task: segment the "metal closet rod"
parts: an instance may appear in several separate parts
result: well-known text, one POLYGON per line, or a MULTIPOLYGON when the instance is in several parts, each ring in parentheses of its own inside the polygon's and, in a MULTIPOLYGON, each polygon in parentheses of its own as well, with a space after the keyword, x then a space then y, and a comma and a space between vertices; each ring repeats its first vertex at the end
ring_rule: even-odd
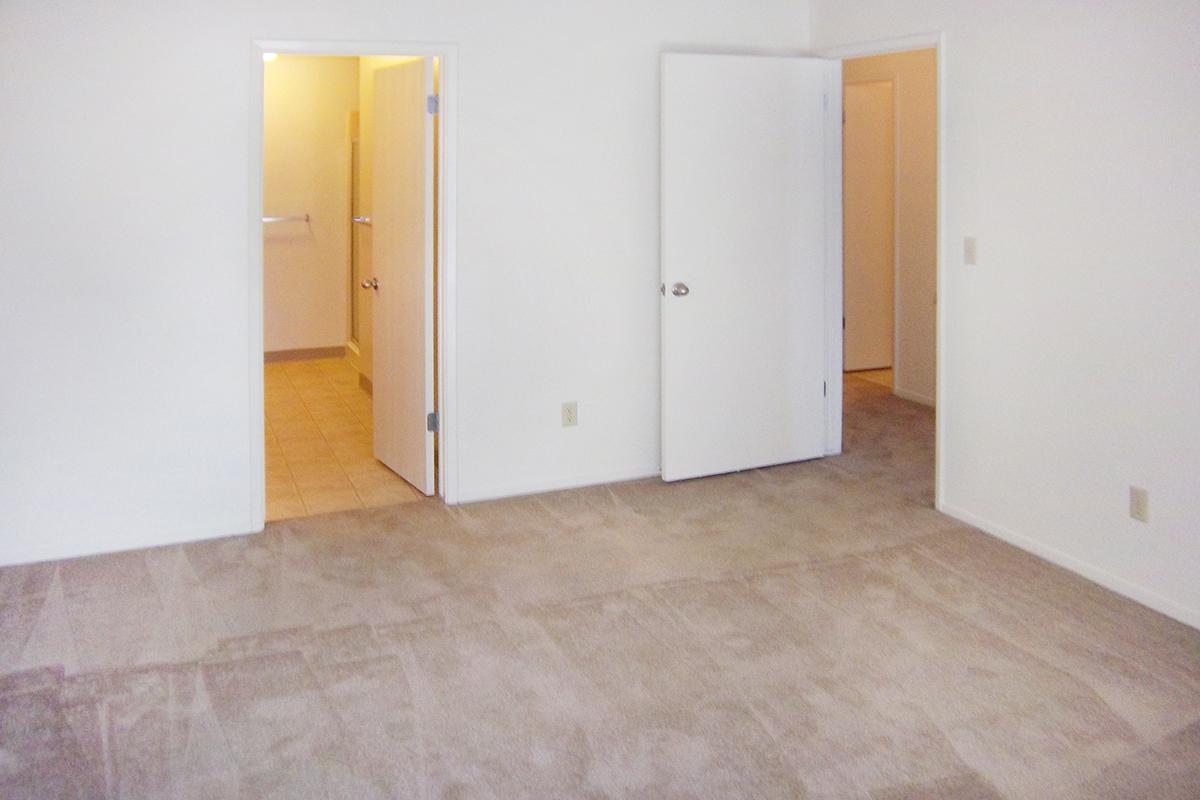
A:
POLYGON ((262 216, 262 223, 274 223, 294 221, 302 221, 306 223, 310 222, 310 215, 306 213, 302 215, 278 216, 262 216))

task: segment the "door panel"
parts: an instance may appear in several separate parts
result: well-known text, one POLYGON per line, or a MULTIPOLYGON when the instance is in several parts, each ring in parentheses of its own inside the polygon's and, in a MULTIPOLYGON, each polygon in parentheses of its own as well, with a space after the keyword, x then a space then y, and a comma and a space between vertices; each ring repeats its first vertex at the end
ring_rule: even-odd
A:
POLYGON ((893 365, 895 326, 894 316, 895 304, 894 226, 895 168, 893 89, 891 80, 847 84, 844 88, 845 123, 844 128, 844 197, 845 247, 844 308, 845 324, 844 367, 847 371, 886 368, 893 365))
POLYGON ((375 71, 373 93, 371 267, 378 282, 373 305, 373 379, 374 456, 426 495, 434 493, 433 458, 434 434, 426 430, 426 414, 433 411, 433 221, 433 116, 427 112, 426 97, 434 92, 431 58, 414 59, 375 71))
POLYGON ((840 202, 837 185, 840 138, 829 114, 836 113, 841 64, 815 59, 667 54, 662 69, 662 373, 662 475, 668 481, 823 456, 826 448, 827 262, 837 243, 830 240, 830 202, 840 202), (687 294, 673 292, 676 283, 687 286, 687 294))

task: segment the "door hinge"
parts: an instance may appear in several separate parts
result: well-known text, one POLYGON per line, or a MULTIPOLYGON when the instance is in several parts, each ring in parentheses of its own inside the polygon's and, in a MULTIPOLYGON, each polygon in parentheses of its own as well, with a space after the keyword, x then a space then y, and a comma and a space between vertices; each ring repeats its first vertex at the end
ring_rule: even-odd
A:
POLYGON ((823 94, 823 109, 827 111, 829 108, 829 98, 828 94, 823 94))
POLYGON ((440 109, 440 97, 437 95, 427 95, 427 110, 429 114, 438 114, 440 109))
POLYGON ((435 412, 427 414, 427 431, 437 433, 439 430, 439 415, 435 412))
POLYGON ((826 381, 824 382, 823 383, 823 396, 827 396, 827 381, 826 381))

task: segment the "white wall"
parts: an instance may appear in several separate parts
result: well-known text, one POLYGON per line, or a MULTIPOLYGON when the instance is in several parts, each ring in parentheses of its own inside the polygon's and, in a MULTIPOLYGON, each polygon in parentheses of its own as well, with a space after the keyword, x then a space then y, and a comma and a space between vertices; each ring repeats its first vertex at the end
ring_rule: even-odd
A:
POLYGON ((807 40, 807 7, 793 0, 667 0, 655 3, 462 0, 456 3, 335 2, 166 3, 143 0, 90 4, 6 0, 0 7, 0 266, 5 290, 0 296, 0 452, 0 564, 246 532, 254 525, 250 470, 253 428, 261 424, 261 409, 251 407, 249 283, 251 153, 252 39, 452 41, 459 45, 458 250, 458 474, 462 493, 470 498, 651 473, 658 469, 657 119, 659 51, 668 46, 803 48, 807 40), (564 432, 558 415, 562 400, 579 400, 580 426, 564 432))
POLYGON ((936 387, 937 203, 937 69, 935 49, 913 51, 845 60, 842 73, 846 82, 887 80, 892 82, 894 105, 895 167, 895 199, 894 232, 895 262, 895 362, 892 367, 894 392, 905 398, 933 405, 936 387))
POLYGON ((350 250, 350 164, 349 115, 358 108, 358 58, 281 56, 264 65, 263 213, 273 217, 309 213, 310 222, 281 222, 264 226, 263 260, 264 282, 264 348, 266 352, 345 346, 348 336, 348 281, 350 250))
POLYGON ((945 31, 945 220, 947 241, 940 292, 943 329, 939 404, 943 509, 1195 625, 1200 623, 1200 332, 1194 305, 1200 293, 1200 147, 1200 106, 1194 80, 1200 69, 1200 6, 1194 2, 1058 2, 960 3, 947 0, 812 0, 813 45, 817 48, 929 31, 945 31), (1151 523, 1135 523, 1127 516, 1129 483, 1150 489, 1151 523), (980 266, 962 266, 963 236, 978 235, 980 266))

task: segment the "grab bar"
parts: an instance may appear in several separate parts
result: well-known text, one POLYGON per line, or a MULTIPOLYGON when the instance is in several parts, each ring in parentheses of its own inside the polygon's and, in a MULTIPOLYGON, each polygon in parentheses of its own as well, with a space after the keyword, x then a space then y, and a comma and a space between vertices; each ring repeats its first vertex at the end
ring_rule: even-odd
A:
POLYGON ((280 216, 262 216, 262 223, 275 223, 293 221, 302 221, 306 223, 310 223, 310 215, 306 213, 302 215, 280 216))

